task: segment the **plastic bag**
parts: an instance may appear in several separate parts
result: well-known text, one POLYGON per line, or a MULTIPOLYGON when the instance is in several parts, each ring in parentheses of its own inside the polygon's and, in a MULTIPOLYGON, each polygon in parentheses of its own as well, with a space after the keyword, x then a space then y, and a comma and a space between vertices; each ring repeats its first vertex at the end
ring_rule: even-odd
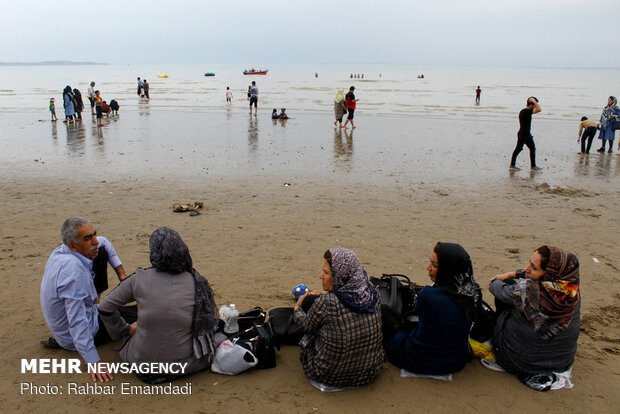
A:
POLYGON ((258 359, 247 349, 229 340, 226 340, 220 344, 216 351, 214 359, 211 365, 211 370, 214 372, 227 375, 236 375, 255 366, 258 362, 258 359))

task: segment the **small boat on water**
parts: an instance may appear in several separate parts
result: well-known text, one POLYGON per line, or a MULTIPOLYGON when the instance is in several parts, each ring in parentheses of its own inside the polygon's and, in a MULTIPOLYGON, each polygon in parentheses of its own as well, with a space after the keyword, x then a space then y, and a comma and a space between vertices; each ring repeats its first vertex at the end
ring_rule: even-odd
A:
POLYGON ((260 70, 250 69, 252 70, 244 70, 243 74, 246 75, 266 75, 269 69, 263 70, 258 69, 260 70))
POLYGON ((157 77, 160 78, 169 78, 168 74, 158 74, 157 77))
POLYGON ((211 77, 215 76, 215 74, 211 72, 208 72, 203 75, 206 77, 211 77))

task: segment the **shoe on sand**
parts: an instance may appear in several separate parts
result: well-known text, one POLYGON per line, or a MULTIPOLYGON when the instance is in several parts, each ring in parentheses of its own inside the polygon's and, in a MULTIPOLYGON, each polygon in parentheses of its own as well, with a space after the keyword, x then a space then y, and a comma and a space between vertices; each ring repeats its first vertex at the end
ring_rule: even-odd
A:
POLYGON ((517 171, 521 170, 520 168, 514 165, 510 165, 509 168, 509 170, 517 171))
POLYGON ((533 166, 535 167, 531 167, 531 171, 536 172, 542 171, 542 168, 537 166, 533 166))
POLYGON ((60 349, 62 348, 53 337, 49 337, 49 339, 44 341, 40 341, 41 344, 48 348, 55 349, 60 349))

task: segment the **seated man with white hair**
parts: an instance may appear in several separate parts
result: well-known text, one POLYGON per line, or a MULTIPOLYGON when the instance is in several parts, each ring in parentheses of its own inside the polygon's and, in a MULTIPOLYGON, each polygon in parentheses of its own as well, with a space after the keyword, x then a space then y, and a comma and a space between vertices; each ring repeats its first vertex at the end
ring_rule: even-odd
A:
MULTIPOLYGON (((87 220, 79 216, 65 220, 61 228, 62 245, 54 250, 47 261, 41 287, 40 300, 43 313, 48 326, 54 337, 43 343, 47 346, 58 346, 71 351, 78 351, 86 363, 96 363, 101 360, 95 347, 111 340, 99 317, 98 310, 98 295, 94 283, 93 260, 98 256, 100 244, 93 225, 87 220)), ((124 319, 131 324, 130 333, 135 334, 137 314, 135 306, 125 308, 124 319)), ((92 381, 106 382, 114 378, 101 369, 91 374, 92 381)))

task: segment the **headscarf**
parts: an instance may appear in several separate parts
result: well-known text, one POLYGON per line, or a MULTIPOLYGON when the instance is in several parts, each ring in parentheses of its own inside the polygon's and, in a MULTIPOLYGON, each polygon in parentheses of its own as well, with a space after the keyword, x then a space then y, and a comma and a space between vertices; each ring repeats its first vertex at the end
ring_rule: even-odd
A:
POLYGON ((355 253, 349 249, 335 248, 329 250, 331 254, 332 285, 335 294, 344 306, 356 313, 374 313, 378 297, 376 290, 370 283, 368 276, 359 259, 355 253))
POLYGON ((149 239, 150 257, 151 263, 156 270, 167 272, 173 275, 188 271, 193 277, 195 290, 195 302, 193 316, 192 331, 194 354, 197 359, 205 357, 212 359, 215 349, 213 335, 218 323, 215 313, 216 307, 212 290, 206 279, 199 274, 197 270, 192 267, 193 263, 187 246, 176 231, 170 228, 162 227, 154 231, 149 239))
POLYGON ((480 287, 474 278, 472 262, 469 255, 465 249, 458 244, 438 242, 439 247, 437 275, 433 286, 438 288, 464 310, 465 315, 468 321, 473 321, 475 316, 475 312, 482 297, 480 287))
POLYGON ((617 101, 616 97, 612 96, 608 98, 612 100, 612 104, 604 107, 600 120, 600 124, 602 129, 606 128, 609 122, 612 118, 616 111, 620 109, 617 105, 617 101))
POLYGON ((579 281, 579 263, 577 258, 574 254, 553 246, 546 246, 550 252, 550 257, 545 272, 539 280, 527 279, 521 279, 513 291, 513 298, 516 308, 523 313, 526 318, 534 328, 544 339, 549 339, 558 334, 568 327, 580 302, 579 281))
POLYGON ((339 103, 345 100, 345 96, 344 91, 343 89, 339 89, 336 94, 334 100, 335 103, 339 103))

